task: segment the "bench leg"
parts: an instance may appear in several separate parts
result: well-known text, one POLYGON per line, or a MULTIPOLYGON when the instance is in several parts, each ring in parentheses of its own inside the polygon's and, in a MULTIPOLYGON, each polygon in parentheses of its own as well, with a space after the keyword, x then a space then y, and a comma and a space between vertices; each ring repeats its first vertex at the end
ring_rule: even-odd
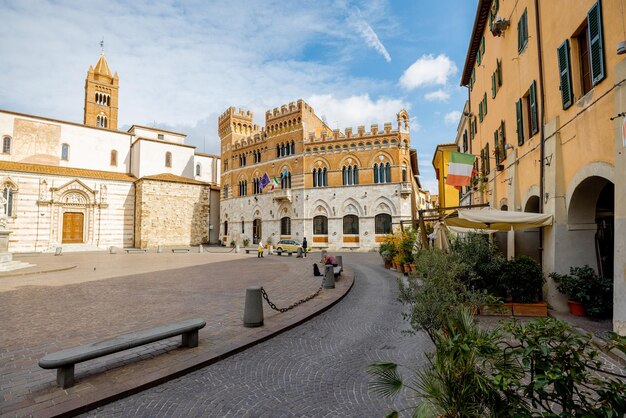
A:
POLYGON ((190 348, 197 347, 198 345, 198 330, 197 330, 186 333, 182 333, 182 346, 188 347, 190 348))
POLYGON ((74 386, 74 371, 75 365, 59 368, 57 370, 57 382, 60 387, 64 389, 74 386))

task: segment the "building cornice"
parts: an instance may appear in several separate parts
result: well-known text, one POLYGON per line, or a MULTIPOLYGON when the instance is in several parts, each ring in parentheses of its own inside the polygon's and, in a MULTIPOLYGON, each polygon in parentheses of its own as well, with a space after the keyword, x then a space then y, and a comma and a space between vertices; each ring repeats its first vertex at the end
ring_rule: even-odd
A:
POLYGON ((485 29, 490 8, 491 8, 492 0, 479 0, 477 8, 476 15, 468 49, 465 62, 460 85, 463 86, 468 86, 472 71, 473 68, 476 61, 476 56, 477 52, 480 47, 481 39, 485 29))

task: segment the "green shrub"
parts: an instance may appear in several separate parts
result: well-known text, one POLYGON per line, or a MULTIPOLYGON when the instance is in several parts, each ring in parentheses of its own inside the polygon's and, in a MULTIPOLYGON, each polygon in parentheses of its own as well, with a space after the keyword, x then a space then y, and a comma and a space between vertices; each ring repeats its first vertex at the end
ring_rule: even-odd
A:
POLYGON ((612 314, 613 304, 613 280, 609 278, 603 278, 597 275, 594 269, 587 265, 580 267, 570 267, 570 275, 564 274, 564 275, 553 272, 549 276, 554 280, 557 285, 557 290, 561 293, 567 295, 570 300, 582 303, 588 316, 594 318, 608 317, 612 314))
POLYGON ((502 274, 506 260, 503 255, 499 252, 496 244, 490 241, 486 235, 482 234, 469 234, 466 238, 456 240, 453 247, 454 251, 458 256, 460 261, 464 266, 464 271, 459 277, 465 284, 479 290, 484 290, 497 297, 504 299, 508 297, 508 291, 501 281, 502 274))
POLYGON ((532 258, 525 256, 519 256, 507 261, 504 265, 500 280, 500 285, 505 289, 508 294, 507 296, 514 302, 525 303, 534 303, 543 301, 543 287, 545 280, 541 266, 532 258))

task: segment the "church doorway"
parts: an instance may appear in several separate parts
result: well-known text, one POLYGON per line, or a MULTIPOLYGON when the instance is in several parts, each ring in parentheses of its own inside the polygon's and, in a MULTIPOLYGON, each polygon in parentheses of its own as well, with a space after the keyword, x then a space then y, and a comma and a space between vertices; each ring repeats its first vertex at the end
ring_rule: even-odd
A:
POLYGON ((62 243, 83 243, 84 241, 83 237, 84 223, 84 214, 77 212, 65 212, 63 216, 62 243))
POLYGON ((262 237, 262 223, 261 219, 254 219, 253 224, 253 244, 257 244, 261 241, 262 237))

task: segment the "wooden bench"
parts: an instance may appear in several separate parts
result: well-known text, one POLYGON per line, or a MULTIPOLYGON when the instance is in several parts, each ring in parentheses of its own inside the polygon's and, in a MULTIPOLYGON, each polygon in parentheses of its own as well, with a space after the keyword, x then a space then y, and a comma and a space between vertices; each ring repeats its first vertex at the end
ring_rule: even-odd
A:
POLYGON ((133 248, 126 248, 128 249, 124 249, 124 250, 127 254, 130 253, 146 253, 147 251, 147 249, 133 248))
POLYGON ((172 253, 189 253, 189 248, 173 248, 171 249, 172 253))
POLYGON ((64 389, 74 386, 74 372, 75 364, 161 340, 182 334, 182 346, 189 347, 198 347, 198 330, 206 326, 206 321, 199 319, 190 319, 145 330, 133 332, 103 341, 67 349, 54 353, 48 354, 39 361, 39 367, 46 369, 57 369, 57 383, 64 389))

